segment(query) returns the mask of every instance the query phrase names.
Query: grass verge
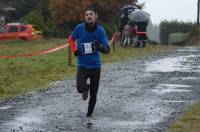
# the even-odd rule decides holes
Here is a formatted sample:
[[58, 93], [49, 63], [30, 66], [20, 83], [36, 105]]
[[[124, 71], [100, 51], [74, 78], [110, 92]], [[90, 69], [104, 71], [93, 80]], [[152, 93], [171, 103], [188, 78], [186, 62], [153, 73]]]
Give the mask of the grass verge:
[[[50, 54], [30, 57], [21, 57], [14, 59], [0, 59], [0, 75], [1, 73], [0, 80], [0, 99], [4, 99], [9, 97], [13, 97], [17, 95], [26, 93], [31, 91], [35, 91], [47, 88], [50, 83], [59, 80], [67, 79], [75, 75], [76, 66], [75, 57], [73, 57], [72, 66], [69, 67], [67, 58], [68, 54], [68, 49], [64, 49]], [[0, 56], [10, 55], [23, 54], [31, 53], [36, 51], [43, 50], [63, 44], [64, 40], [60, 39], [50, 39], [52, 40], [26, 41], [19, 41], [21, 40], [13, 41], [6, 41], [0, 42]], [[135, 58], [144, 56], [150, 54], [154, 54], [171, 50], [174, 48], [167, 46], [162, 46], [158, 45], [156, 46], [150, 45], [145, 48], [131, 48], [127, 49], [118, 47], [117, 46], [115, 52], [111, 51], [111, 53], [106, 55], [102, 55], [104, 63], [109, 63], [124, 60], [130, 58]]]
[[181, 117], [179, 121], [178, 121], [174, 124], [171, 126], [170, 131], [171, 132], [200, 132], [200, 124], [199, 126], [200, 122], [200, 103], [196, 103], [198, 104], [193, 105], [191, 109], [190, 107], [187, 112], [186, 110], [186, 114], [185, 114]]

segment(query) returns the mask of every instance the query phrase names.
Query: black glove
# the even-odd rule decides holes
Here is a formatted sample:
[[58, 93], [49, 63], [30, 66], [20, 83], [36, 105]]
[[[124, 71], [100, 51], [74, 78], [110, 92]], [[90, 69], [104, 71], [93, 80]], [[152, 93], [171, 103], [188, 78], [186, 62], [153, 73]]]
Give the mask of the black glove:
[[100, 50], [103, 45], [98, 41], [96, 39], [94, 42], [95, 47]]
[[78, 56], [78, 52], [77, 49], [74, 53], [74, 56]]
[[103, 53], [109, 53], [110, 49], [109, 47], [104, 47], [99, 41], [95, 40], [94, 43], [95, 47], [100, 51]]

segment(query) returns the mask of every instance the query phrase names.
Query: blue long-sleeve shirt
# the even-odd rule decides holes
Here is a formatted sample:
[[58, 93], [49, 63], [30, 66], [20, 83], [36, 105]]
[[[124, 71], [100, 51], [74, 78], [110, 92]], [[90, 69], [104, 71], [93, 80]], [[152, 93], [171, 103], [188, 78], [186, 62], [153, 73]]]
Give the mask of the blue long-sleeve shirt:
[[77, 25], [73, 32], [72, 33], [72, 38], [74, 41], [77, 40], [78, 61], [78, 66], [87, 68], [91, 69], [100, 68], [101, 66], [101, 59], [100, 54], [98, 49], [93, 45], [95, 41], [99, 41], [104, 47], [109, 49], [109, 45], [106, 33], [104, 29], [104, 28], [99, 25], [97, 25], [97, 29], [93, 32], [88, 32], [85, 28], [85, 23], [80, 23], [82, 24]]

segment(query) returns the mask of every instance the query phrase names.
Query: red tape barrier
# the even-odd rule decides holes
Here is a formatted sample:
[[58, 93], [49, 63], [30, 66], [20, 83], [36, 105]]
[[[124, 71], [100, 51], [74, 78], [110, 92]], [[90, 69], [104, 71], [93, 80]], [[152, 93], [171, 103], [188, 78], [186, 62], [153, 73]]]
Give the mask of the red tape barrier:
[[[59, 50], [66, 48], [66, 47], [70, 45], [68, 44], [64, 45], [62, 45], [57, 47], [48, 49], [49, 50], [44, 50], [35, 52], [28, 54], [20, 54], [12, 56], [0, 56], [0, 59], [10, 59], [20, 57], [28, 57], [40, 55], [47, 54], [58, 51]], [[116, 39], [118, 34], [116, 33], [114, 33], [110, 42], [109, 45], [112, 45], [115, 41], [116, 43]]]
[[109, 45], [112, 45], [115, 41], [116, 43], [118, 33], [114, 33], [110, 42]]
[[147, 33], [145, 32], [137, 32], [137, 35], [147, 35]]
[[0, 56], [0, 59], [8, 59], [20, 57], [29, 57], [39, 55], [48, 54], [59, 50], [67, 47], [69, 45], [67, 44], [68, 45], [63, 45], [53, 48], [51, 48], [47, 50], [39, 51], [28, 54], [20, 54], [13, 56]]

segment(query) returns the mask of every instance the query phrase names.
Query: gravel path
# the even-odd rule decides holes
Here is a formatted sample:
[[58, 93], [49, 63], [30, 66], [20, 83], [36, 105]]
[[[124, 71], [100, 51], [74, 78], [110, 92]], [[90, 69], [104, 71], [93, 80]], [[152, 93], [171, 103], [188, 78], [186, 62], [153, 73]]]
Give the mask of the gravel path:
[[0, 102], [0, 131], [5, 132], [87, 132], [163, 132], [167, 131], [170, 125], [182, 115], [185, 110], [195, 102], [200, 100], [200, 49], [193, 47], [188, 47], [184, 48], [179, 48], [176, 52], [168, 54], [162, 54], [155, 56], [151, 56], [136, 60], [128, 60], [123, 62], [111, 64], [103, 66], [100, 85], [96, 107], [92, 118], [94, 125], [90, 127], [85, 127], [84, 123], [86, 110], [87, 110], [87, 102], [82, 101], [81, 96], [77, 93], [74, 79], [55, 82], [50, 86], [51, 90], [38, 92], [8, 100]]

